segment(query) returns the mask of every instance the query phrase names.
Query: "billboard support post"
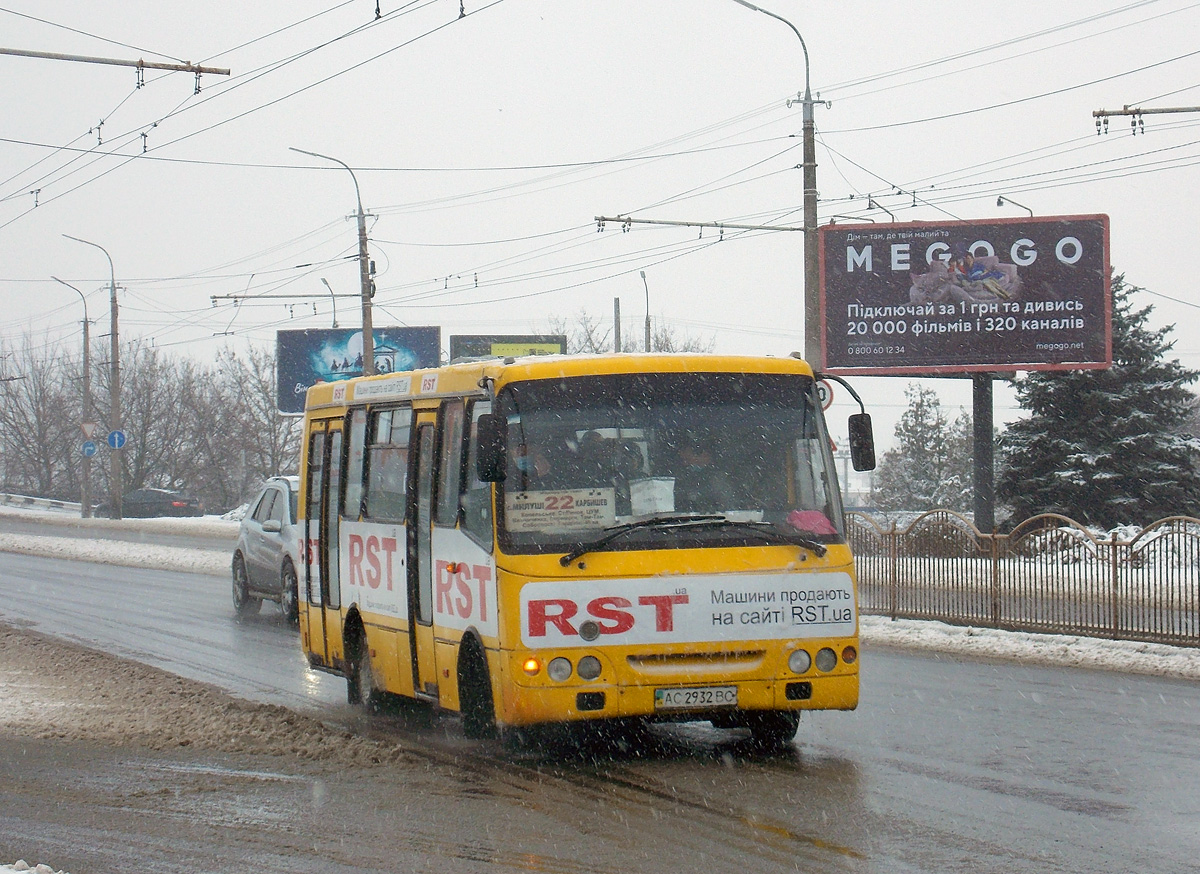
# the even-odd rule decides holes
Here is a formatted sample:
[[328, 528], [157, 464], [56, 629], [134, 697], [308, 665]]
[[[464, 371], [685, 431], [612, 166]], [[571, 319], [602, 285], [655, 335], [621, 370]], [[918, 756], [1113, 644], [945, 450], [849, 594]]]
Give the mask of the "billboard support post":
[[995, 528], [994, 445], [993, 434], [994, 426], [993, 373], [974, 373], [972, 377], [973, 386], [974, 502], [974, 520], [976, 528], [984, 534], [992, 534]]

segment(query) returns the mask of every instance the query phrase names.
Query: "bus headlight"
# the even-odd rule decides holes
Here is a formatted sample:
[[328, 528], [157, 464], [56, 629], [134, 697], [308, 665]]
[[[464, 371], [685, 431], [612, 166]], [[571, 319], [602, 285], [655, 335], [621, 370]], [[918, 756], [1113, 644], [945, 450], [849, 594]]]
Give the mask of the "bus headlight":
[[585, 656], [578, 661], [577, 672], [580, 677], [585, 680], [595, 680], [600, 676], [602, 668], [600, 660], [593, 656]]
[[571, 677], [572, 669], [571, 661], [563, 657], [556, 657], [550, 661], [547, 667], [548, 676], [553, 680], [561, 683]]
[[810, 669], [812, 662], [811, 656], [803, 649], [794, 650], [789, 656], [788, 661], [788, 667], [793, 673], [800, 674], [804, 674]]
[[819, 671], [826, 672], [831, 671], [836, 667], [837, 661], [837, 656], [833, 649], [827, 648], [822, 648], [817, 653], [815, 659], [815, 664]]

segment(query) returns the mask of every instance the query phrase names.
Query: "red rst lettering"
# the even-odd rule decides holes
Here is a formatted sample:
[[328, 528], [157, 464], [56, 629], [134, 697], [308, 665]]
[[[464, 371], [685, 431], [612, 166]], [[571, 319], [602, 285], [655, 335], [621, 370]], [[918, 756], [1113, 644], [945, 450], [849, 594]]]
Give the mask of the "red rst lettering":
[[348, 537], [348, 554], [347, 565], [349, 586], [360, 585], [366, 585], [363, 581], [362, 563], [364, 551], [362, 536], [351, 534]]
[[450, 563], [440, 559], [435, 561], [435, 613], [450, 613], [449, 598], [452, 580], [449, 570]]
[[[621, 597], [603, 597], [592, 600], [587, 606], [587, 612], [598, 620], [601, 634], [618, 634], [627, 631], [633, 627], [635, 620], [633, 614], [620, 608], [627, 608], [633, 606], [629, 600]], [[605, 620], [610, 620], [611, 624], [606, 623]]]
[[378, 556], [379, 540], [376, 536], [372, 535], [366, 539], [365, 548], [365, 556], [370, 569], [365, 575], [366, 583], [373, 589], [378, 588], [382, 579], [381, 569]]
[[478, 585], [480, 613], [480, 622], [486, 622], [488, 618], [487, 614], [486, 585], [492, 581], [492, 572], [490, 567], [486, 565], [472, 565], [472, 574]]
[[386, 537], [381, 539], [382, 547], [385, 554], [386, 580], [387, 588], [388, 592], [393, 590], [393, 557], [397, 550], [397, 542], [396, 538]]
[[459, 563], [455, 581], [459, 596], [456, 600], [456, 611], [461, 618], [466, 619], [472, 614], [472, 595], [467, 583], [470, 572], [465, 564]]
[[674, 604], [688, 603], [688, 594], [675, 594], [670, 595], [640, 596], [638, 600], [639, 605], [654, 605], [656, 612], [656, 631], [663, 632], [673, 630], [673, 608]]
[[[568, 636], [578, 635], [576, 630], [568, 621], [578, 612], [578, 607], [573, 601], [564, 599], [542, 599], [529, 601], [528, 610], [529, 633], [530, 637], [545, 637], [547, 624], [553, 624], [561, 634]], [[550, 607], [557, 607], [558, 611], [553, 613], [547, 612]]]

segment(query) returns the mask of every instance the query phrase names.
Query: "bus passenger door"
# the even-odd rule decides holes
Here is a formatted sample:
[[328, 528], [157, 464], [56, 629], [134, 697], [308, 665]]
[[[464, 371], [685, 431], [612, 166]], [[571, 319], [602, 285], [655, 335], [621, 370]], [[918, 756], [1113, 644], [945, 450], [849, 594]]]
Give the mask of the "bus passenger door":
[[342, 658], [338, 548], [339, 525], [338, 500], [340, 492], [342, 431], [336, 426], [325, 430], [314, 430], [310, 437], [305, 528], [306, 600], [304, 615], [306, 619], [303, 638], [311, 664], [327, 667], [338, 665]]
[[414, 455], [415, 470], [410, 478], [412, 493], [408, 543], [409, 559], [409, 604], [414, 688], [418, 696], [437, 699], [438, 687], [434, 649], [432, 551], [431, 547], [435, 443], [435, 425], [431, 422], [422, 422], [417, 429], [417, 451]]

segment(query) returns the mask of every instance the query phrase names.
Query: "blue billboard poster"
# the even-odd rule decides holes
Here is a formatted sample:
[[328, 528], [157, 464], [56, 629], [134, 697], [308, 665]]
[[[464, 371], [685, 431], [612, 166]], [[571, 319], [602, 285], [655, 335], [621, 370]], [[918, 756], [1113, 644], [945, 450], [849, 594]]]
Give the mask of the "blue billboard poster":
[[[363, 375], [362, 329], [309, 329], [277, 332], [277, 400], [279, 412], [289, 414], [303, 413], [307, 387], [317, 383], [351, 379]], [[373, 332], [375, 372], [379, 374], [435, 367], [440, 364], [441, 328], [436, 326], [406, 327], [376, 327]]]
[[820, 228], [821, 282], [821, 331], [825, 370], [849, 374], [941, 374], [968, 372], [1105, 368], [1111, 364], [1111, 305], [1108, 216], [1088, 215], [966, 221], [828, 225]]

